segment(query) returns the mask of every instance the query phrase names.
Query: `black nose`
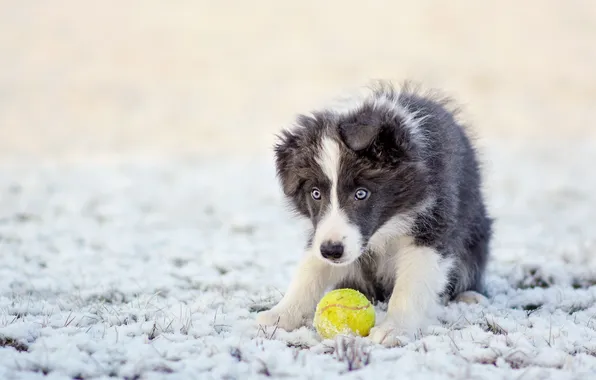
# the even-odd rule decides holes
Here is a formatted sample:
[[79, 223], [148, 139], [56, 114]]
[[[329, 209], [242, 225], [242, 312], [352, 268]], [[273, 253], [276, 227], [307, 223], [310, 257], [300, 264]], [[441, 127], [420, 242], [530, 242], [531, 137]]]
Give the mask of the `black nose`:
[[339, 259], [343, 255], [344, 251], [344, 247], [342, 243], [328, 241], [321, 244], [320, 248], [321, 254], [324, 258], [331, 259]]

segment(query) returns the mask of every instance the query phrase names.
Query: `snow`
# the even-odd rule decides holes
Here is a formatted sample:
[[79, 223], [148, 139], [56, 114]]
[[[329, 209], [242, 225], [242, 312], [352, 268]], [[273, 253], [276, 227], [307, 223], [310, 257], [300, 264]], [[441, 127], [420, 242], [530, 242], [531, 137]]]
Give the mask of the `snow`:
[[[484, 148], [489, 207], [496, 220], [496, 234], [487, 278], [489, 301], [486, 305], [450, 304], [441, 311], [438, 321], [417, 339], [392, 350], [373, 345], [365, 338], [320, 341], [312, 327], [291, 332], [255, 326], [255, 312], [280, 300], [304, 245], [305, 224], [290, 217], [275, 180], [271, 157], [229, 159], [225, 162], [209, 156], [184, 159], [149, 158], [37, 163], [0, 163], [0, 349], [0, 379], [108, 379], [180, 379], [335, 378], [474, 379], [546, 378], [571, 379], [596, 371], [596, 220], [592, 215], [596, 201], [596, 178], [592, 167], [596, 154], [587, 143], [567, 149], [557, 145], [523, 147], [493, 141]], [[379, 320], [384, 316], [384, 305], [377, 305]]]

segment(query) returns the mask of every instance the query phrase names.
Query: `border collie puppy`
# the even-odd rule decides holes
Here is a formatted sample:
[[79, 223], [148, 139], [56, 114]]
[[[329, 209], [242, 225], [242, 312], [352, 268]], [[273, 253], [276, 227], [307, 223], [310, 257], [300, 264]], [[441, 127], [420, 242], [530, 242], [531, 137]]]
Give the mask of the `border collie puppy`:
[[309, 323], [316, 305], [328, 289], [349, 287], [361, 291], [373, 302], [387, 302], [387, 315], [371, 332], [369, 337], [374, 342], [392, 347], [424, 327], [441, 303], [455, 299], [473, 302], [482, 299], [482, 279], [489, 252], [492, 219], [488, 217], [481, 190], [481, 177], [475, 151], [463, 126], [457, 121], [446, 100], [431, 94], [420, 93], [406, 85], [399, 89], [382, 82], [347, 107], [323, 109], [298, 117], [294, 127], [281, 133], [275, 149], [276, 170], [284, 193], [297, 213], [311, 220], [313, 226], [305, 253], [283, 299], [273, 309], [258, 314], [257, 323], [264, 325], [276, 325], [289, 331]]

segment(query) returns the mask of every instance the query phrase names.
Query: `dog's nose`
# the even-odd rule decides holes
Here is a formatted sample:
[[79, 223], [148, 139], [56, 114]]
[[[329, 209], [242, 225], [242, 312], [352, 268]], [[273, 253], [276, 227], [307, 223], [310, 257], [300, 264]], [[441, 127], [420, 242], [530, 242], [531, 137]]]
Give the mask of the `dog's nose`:
[[343, 255], [344, 251], [344, 247], [342, 243], [336, 242], [328, 241], [321, 244], [320, 248], [321, 254], [324, 258], [331, 259], [339, 259]]

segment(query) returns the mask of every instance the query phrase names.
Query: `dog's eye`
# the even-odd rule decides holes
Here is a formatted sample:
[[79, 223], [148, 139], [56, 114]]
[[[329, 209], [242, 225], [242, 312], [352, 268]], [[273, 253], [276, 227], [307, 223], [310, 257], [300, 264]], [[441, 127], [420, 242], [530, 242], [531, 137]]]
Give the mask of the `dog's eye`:
[[355, 199], [358, 200], [365, 200], [369, 195], [370, 194], [368, 190], [361, 188], [362, 189], [358, 189], [355, 193]]
[[314, 200], [320, 200], [321, 198], [321, 193], [319, 189], [315, 187], [311, 191], [311, 195]]

